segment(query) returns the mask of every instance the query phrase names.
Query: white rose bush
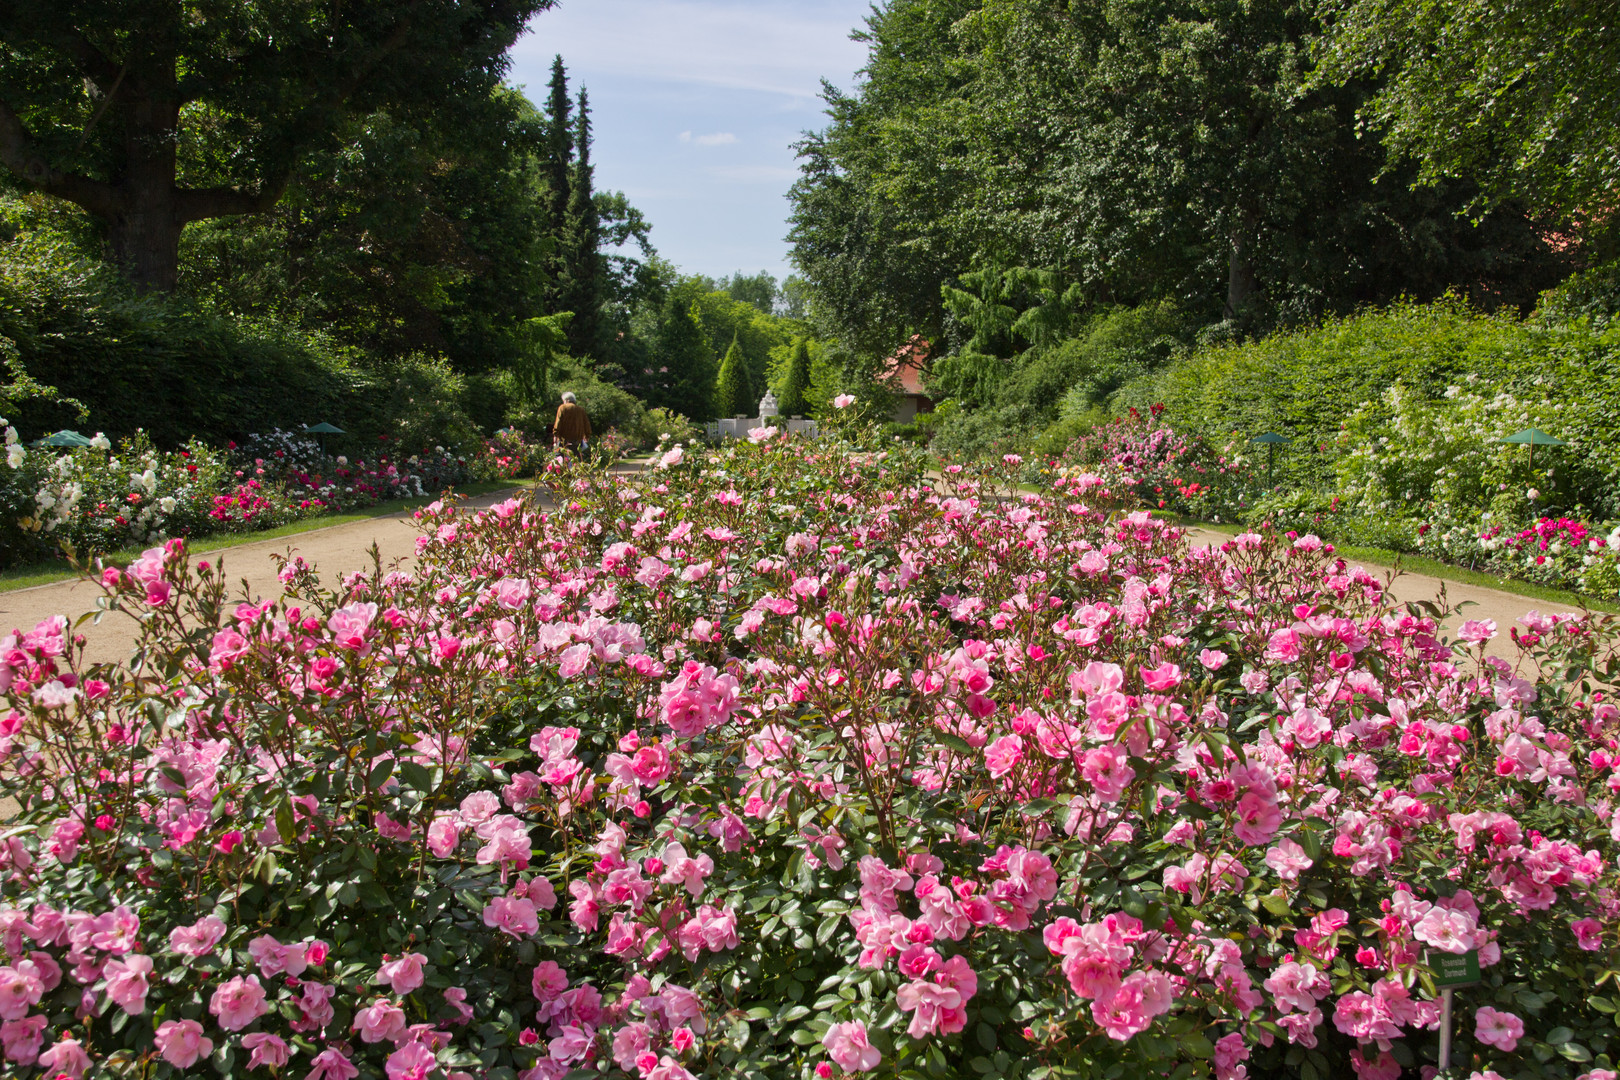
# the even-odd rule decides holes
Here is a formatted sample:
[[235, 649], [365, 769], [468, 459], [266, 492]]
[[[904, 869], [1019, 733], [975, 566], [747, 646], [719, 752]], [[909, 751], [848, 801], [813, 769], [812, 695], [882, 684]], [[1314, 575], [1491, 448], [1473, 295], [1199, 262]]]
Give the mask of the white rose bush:
[[871, 442], [771, 440], [665, 454], [639, 482], [556, 463], [543, 478], [549, 502], [512, 500], [476, 513], [438, 503], [421, 512], [417, 561], [350, 575], [332, 592], [294, 558], [280, 599], [229, 595], [226, 572], [172, 542], [100, 577], [109, 617], [136, 617], [141, 638], [130, 664], [88, 665], [73, 627], [55, 618], [0, 640], [0, 786], [20, 807], [0, 837], [0, 1039], [9, 1075], [457, 1078], [714, 1077], [1416, 1077], [1433, 1075], [1439, 1011], [1433, 957], [1477, 950], [1482, 983], [1458, 991], [1453, 1075], [1612, 1079], [1620, 961], [1614, 623], [1591, 615], [1536, 616], [1514, 630], [1520, 660], [1486, 655], [1499, 626], [1402, 605], [1312, 537], [1243, 534], [1218, 551], [1194, 550], [1166, 523], [1110, 510], [1097, 477], [1076, 473], [1033, 495], [969, 469], [929, 481], [921, 458]]

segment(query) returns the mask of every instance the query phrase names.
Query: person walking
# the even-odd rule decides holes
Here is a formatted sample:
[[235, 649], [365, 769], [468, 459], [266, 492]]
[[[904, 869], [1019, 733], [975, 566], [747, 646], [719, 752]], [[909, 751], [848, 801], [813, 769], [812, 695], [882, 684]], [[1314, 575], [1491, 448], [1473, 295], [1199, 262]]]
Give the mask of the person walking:
[[553, 448], [565, 446], [576, 452], [583, 447], [588, 448], [588, 441], [592, 433], [589, 418], [585, 409], [579, 405], [573, 392], [564, 392], [555, 418], [553, 430]]

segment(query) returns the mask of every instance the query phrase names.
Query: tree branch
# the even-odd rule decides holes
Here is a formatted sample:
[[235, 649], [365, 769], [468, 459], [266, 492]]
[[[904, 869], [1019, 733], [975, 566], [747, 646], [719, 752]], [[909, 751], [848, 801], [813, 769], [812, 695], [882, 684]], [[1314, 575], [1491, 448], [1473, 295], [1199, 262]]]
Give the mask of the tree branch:
[[7, 102], [0, 100], [0, 162], [31, 186], [47, 194], [73, 202], [92, 214], [104, 218], [109, 217], [118, 209], [119, 200], [115, 189], [110, 185], [53, 168], [42, 150], [25, 128], [20, 118]]
[[81, 31], [71, 23], [70, 5], [56, 5], [54, 12], [49, 5], [40, 5], [37, 0], [0, 0], [0, 27], [6, 27], [5, 37], [13, 43], [29, 40], [55, 48], [65, 54], [80, 70], [104, 88], [117, 78], [121, 65], [110, 58]]
[[233, 187], [220, 187], [177, 190], [176, 195], [176, 216], [181, 224], [216, 217], [263, 213], [273, 208], [280, 200], [290, 181], [293, 167], [289, 166], [278, 176], [262, 184], [256, 192]]

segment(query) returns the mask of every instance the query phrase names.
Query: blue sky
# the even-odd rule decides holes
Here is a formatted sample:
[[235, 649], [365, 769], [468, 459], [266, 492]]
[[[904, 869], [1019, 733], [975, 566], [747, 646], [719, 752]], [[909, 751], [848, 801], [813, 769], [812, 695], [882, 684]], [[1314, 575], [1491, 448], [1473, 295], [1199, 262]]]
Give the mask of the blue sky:
[[791, 145], [804, 130], [825, 126], [819, 90], [822, 77], [847, 90], [865, 59], [865, 47], [848, 39], [870, 10], [869, 0], [565, 0], [536, 18], [514, 50], [510, 81], [524, 86], [531, 99], [543, 103], [553, 55], [562, 54], [575, 93], [582, 84], [589, 90], [595, 135], [593, 151], [598, 190], [622, 190], [652, 223], [652, 239], [660, 254], [687, 272], [722, 276], [737, 270], [789, 274], [785, 193], [798, 174]]

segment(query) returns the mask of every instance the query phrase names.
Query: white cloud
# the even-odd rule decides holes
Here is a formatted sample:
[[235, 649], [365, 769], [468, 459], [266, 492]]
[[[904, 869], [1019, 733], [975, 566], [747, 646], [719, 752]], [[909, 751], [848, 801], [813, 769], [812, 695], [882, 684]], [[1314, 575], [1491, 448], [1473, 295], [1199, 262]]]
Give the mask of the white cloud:
[[730, 132], [723, 132], [694, 136], [691, 130], [680, 132], [679, 140], [683, 143], [695, 143], [701, 146], [714, 146], [735, 144], [739, 141], [738, 137]]
[[866, 61], [866, 47], [848, 37], [870, 10], [867, 0], [810, 3], [785, 0], [749, 0], [735, 3], [695, 0], [579, 0], [538, 15], [513, 50], [520, 64], [536, 64], [559, 52], [572, 72], [585, 79], [602, 74], [748, 90], [800, 98], [815, 98], [823, 76], [847, 87], [853, 72]]

